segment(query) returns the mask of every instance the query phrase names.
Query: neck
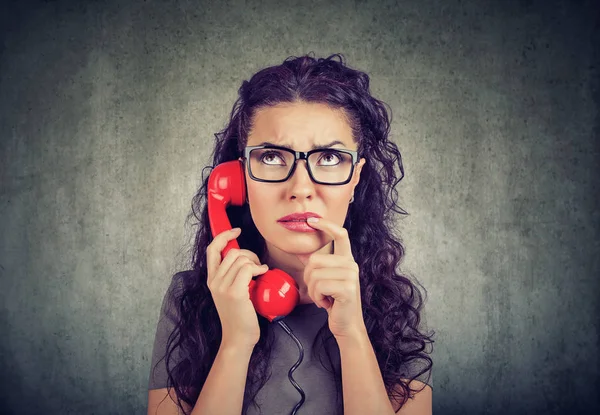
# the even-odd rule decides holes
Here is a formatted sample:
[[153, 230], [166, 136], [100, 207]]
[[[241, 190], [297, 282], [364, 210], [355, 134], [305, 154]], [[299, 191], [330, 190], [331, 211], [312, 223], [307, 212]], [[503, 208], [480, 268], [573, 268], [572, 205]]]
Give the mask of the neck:
[[305, 264], [308, 260], [309, 256], [315, 253], [323, 254], [326, 253], [331, 254], [333, 249], [333, 242], [330, 242], [315, 252], [304, 254], [297, 254], [285, 252], [266, 241], [266, 247], [265, 258], [262, 262], [267, 264], [270, 269], [279, 269], [290, 275], [297, 283], [299, 287], [300, 298], [299, 303], [302, 304], [314, 303], [314, 301], [309, 297], [306, 284], [304, 282], [304, 275]]

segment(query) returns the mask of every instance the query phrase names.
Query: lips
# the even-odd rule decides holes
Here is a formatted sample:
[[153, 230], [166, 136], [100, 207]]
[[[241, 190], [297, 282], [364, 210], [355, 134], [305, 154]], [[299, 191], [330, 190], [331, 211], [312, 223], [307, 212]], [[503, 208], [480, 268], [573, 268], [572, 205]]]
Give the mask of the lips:
[[306, 221], [281, 221], [283, 222], [278, 222], [278, 224], [290, 231], [298, 232], [311, 233], [315, 233], [316, 229], [312, 228]]
[[321, 218], [321, 216], [313, 212], [305, 212], [301, 213], [295, 213], [282, 217], [278, 219], [278, 222], [304, 222], [310, 217]]

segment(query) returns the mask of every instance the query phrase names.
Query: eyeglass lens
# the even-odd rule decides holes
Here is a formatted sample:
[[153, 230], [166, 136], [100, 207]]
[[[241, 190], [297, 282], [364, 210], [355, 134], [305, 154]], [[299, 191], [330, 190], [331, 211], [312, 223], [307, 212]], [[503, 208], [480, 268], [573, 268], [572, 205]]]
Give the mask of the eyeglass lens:
[[[347, 153], [336, 151], [333, 148], [312, 153], [308, 158], [308, 166], [315, 180], [324, 183], [339, 183], [348, 180], [352, 170], [352, 156]], [[276, 181], [285, 179], [294, 165], [294, 155], [290, 152], [274, 149], [264, 148], [266, 149], [255, 149], [250, 152], [250, 168], [253, 175], [259, 179], [269, 181]]]

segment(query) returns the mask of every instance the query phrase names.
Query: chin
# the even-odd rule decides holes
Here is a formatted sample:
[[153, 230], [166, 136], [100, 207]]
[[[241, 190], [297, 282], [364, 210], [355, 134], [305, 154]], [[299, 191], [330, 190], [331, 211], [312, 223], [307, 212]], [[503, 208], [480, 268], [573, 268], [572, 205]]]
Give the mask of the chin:
[[271, 245], [284, 252], [291, 254], [310, 254], [320, 249], [328, 243], [322, 240], [314, 233], [291, 232], [285, 231], [283, 232], [276, 232], [271, 234], [272, 237], [265, 238]]

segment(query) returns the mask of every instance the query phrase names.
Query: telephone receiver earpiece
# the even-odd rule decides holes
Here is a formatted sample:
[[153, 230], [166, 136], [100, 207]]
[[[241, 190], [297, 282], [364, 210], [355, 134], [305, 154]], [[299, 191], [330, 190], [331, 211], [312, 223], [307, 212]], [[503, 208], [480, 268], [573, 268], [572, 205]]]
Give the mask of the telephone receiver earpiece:
[[[207, 201], [210, 226], [213, 238], [224, 231], [232, 229], [226, 210], [227, 206], [241, 206], [246, 203], [246, 188], [243, 164], [239, 159], [219, 164], [211, 172], [208, 182]], [[286, 316], [295, 308], [299, 301], [299, 288], [296, 282], [290, 275], [279, 269], [272, 269], [250, 281], [249, 288], [250, 298], [256, 311], [271, 322], [276, 321]], [[221, 254], [222, 260], [232, 248], [240, 249], [237, 240], [233, 239], [228, 242]]]

